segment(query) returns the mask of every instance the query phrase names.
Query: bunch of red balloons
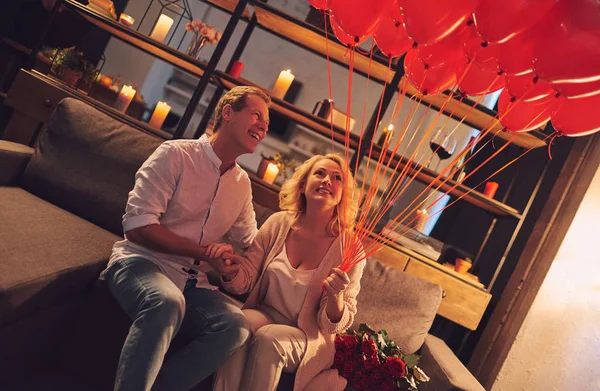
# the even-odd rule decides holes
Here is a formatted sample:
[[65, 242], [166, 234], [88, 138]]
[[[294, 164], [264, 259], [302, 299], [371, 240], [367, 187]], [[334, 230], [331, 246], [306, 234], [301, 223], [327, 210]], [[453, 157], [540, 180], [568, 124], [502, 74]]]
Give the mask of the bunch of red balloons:
[[600, 0], [344, 0], [308, 0], [311, 5], [328, 13], [332, 28], [339, 41], [346, 45], [355, 46], [372, 37], [381, 52], [390, 57], [397, 57], [406, 53], [404, 64], [405, 73], [411, 84], [424, 94], [436, 94], [455, 85], [466, 95], [477, 96], [503, 89], [500, 95], [498, 117], [506, 130], [517, 132], [528, 131], [542, 126], [550, 120], [559, 133], [570, 136], [580, 136], [600, 131]]

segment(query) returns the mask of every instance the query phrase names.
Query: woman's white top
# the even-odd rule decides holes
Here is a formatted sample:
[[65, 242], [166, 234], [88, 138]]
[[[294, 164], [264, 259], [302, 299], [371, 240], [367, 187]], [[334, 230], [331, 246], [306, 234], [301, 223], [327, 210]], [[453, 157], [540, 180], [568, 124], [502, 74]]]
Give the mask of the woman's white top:
[[[296, 324], [307, 292], [308, 286], [316, 269], [310, 270], [300, 270], [293, 268], [289, 261], [286, 250], [286, 246], [284, 245], [281, 253], [274, 258], [265, 271], [261, 285], [261, 291], [264, 292], [264, 300], [260, 303], [259, 308], [265, 312], [277, 323], [290, 324], [290, 322]], [[281, 320], [281, 315], [285, 318]]]

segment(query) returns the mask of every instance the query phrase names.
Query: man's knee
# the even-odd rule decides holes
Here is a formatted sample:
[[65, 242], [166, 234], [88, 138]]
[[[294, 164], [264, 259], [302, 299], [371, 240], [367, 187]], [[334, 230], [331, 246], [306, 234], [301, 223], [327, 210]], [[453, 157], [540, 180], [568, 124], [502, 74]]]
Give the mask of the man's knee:
[[237, 309], [221, 314], [219, 323], [222, 325], [224, 338], [226, 338], [229, 345], [236, 349], [244, 344], [248, 339], [250, 335], [250, 329], [247, 320], [241, 310]]

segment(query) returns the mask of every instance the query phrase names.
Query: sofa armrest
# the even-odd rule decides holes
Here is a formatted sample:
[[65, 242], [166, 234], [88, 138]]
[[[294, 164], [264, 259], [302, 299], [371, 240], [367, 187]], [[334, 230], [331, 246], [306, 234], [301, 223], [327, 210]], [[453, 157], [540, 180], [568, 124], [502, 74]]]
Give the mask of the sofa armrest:
[[419, 385], [419, 391], [446, 391], [453, 390], [476, 391], [486, 391], [483, 387], [469, 371], [459, 360], [445, 343], [444, 341], [431, 335], [427, 335], [423, 346], [420, 353], [421, 357], [419, 365], [428, 376], [431, 377], [431, 381]]
[[0, 186], [5, 186], [14, 185], [23, 172], [33, 154], [34, 149], [22, 144], [1, 140], [0, 141]]

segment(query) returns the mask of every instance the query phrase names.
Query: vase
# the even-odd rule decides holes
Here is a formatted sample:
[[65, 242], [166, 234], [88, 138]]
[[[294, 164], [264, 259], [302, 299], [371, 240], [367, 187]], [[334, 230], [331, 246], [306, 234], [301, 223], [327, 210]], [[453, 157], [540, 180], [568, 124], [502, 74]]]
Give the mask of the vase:
[[190, 44], [187, 49], [186, 53], [191, 57], [198, 59], [199, 54], [206, 42], [206, 38], [202, 38], [198, 40], [199, 39], [192, 38]]

